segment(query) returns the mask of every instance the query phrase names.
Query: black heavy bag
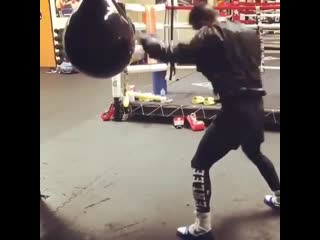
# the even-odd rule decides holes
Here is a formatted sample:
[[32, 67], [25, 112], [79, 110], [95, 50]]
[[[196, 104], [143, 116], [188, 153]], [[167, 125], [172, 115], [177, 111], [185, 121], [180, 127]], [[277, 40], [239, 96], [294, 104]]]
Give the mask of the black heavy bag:
[[83, 73], [96, 78], [108, 78], [116, 75], [123, 71], [129, 63], [135, 47], [134, 31], [133, 24], [126, 15], [124, 8], [113, 0], [83, 0], [78, 9], [75, 10], [68, 21], [64, 35], [64, 43], [65, 51], [72, 64]]

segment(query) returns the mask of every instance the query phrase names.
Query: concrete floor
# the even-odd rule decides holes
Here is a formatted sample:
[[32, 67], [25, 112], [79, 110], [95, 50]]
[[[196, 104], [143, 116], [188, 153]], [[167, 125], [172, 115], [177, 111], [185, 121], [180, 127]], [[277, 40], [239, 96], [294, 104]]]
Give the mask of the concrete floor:
[[[47, 74], [42, 71], [40, 73], [41, 81], [41, 190], [50, 197], [40, 204], [40, 233], [46, 240], [105, 240], [109, 239], [148, 240], [166, 240], [177, 239], [175, 235], [176, 227], [193, 222], [193, 205], [191, 191], [191, 177], [190, 160], [203, 133], [196, 133], [187, 129], [177, 130], [166, 124], [121, 122], [102, 122], [99, 117], [100, 112], [111, 102], [111, 83], [107, 80], [94, 80], [80, 74], [70, 75]], [[212, 207], [213, 228], [217, 240], [280, 240], [280, 216], [267, 208], [262, 201], [264, 194], [269, 193], [269, 189], [254, 166], [247, 160], [241, 151], [234, 151], [216, 165], [211, 172], [213, 188]], [[266, 133], [266, 139], [263, 150], [274, 162], [279, 173], [280, 171], [280, 133]], [[132, 76], [132, 82], [140, 87], [150, 84], [149, 76]]]

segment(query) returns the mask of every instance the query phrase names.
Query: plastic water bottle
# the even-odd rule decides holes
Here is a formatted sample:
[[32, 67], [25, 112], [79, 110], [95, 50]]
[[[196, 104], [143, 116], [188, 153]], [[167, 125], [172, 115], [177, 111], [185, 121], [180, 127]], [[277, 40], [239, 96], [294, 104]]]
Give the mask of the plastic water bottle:
[[164, 88], [162, 88], [160, 92], [161, 100], [160, 102], [162, 103], [166, 102], [166, 92]]
[[162, 88], [160, 92], [160, 96], [164, 96], [162, 97], [166, 96], [166, 92], [164, 88]]

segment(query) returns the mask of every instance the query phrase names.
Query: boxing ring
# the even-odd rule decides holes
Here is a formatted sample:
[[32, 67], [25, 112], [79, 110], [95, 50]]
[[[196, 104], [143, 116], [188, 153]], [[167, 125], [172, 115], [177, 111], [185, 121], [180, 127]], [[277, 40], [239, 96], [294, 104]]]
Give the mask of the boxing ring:
[[[195, 113], [198, 119], [213, 120], [222, 107], [218, 104], [208, 105], [191, 103], [194, 96], [212, 97], [212, 87], [210, 82], [201, 74], [196, 72], [196, 66], [175, 65], [176, 71], [188, 70], [193, 72], [184, 77], [177, 79], [170, 73], [173, 68], [169, 65], [160, 63], [141, 66], [137, 65], [128, 66], [125, 73], [117, 76], [112, 79], [115, 113], [115, 120], [122, 121], [124, 113], [128, 117], [132, 116], [159, 117], [171, 118], [181, 116], [186, 116]], [[268, 17], [280, 16], [280, 4], [247, 4], [242, 5], [240, 4], [221, 4], [214, 8], [220, 11], [227, 10], [230, 16], [223, 16], [226, 18], [235, 17], [234, 13], [243, 10], [250, 12], [244, 18], [253, 17], [255, 22], [251, 20], [243, 20], [248, 28], [256, 29], [261, 41], [261, 50], [262, 59], [260, 67], [264, 86], [268, 95], [264, 97], [265, 107], [265, 120], [266, 124], [280, 126], [280, 23], [265, 23], [262, 21]], [[122, 104], [122, 99], [125, 89], [124, 85], [128, 80], [131, 73], [137, 73], [156, 72], [167, 71], [167, 85], [168, 91], [165, 98], [159, 97], [160, 101], [145, 101], [140, 98], [136, 98], [130, 101], [130, 105], [124, 108]], [[165, 5], [166, 14], [165, 21], [163, 25], [164, 34], [166, 43], [172, 46], [174, 45], [173, 34], [173, 29], [192, 29], [187, 23], [174, 23], [172, 15], [177, 11], [189, 11], [193, 6], [173, 6]], [[141, 89], [144, 92], [152, 92], [152, 86]]]

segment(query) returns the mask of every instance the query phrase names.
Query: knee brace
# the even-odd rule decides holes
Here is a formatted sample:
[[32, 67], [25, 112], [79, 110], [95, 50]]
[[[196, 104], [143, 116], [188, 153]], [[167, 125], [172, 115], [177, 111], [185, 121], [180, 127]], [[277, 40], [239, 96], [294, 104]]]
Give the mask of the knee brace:
[[199, 169], [194, 168], [196, 169], [193, 169], [193, 181], [192, 185], [193, 195], [197, 212], [209, 212], [210, 210], [211, 189], [211, 183], [210, 179], [209, 170]]

